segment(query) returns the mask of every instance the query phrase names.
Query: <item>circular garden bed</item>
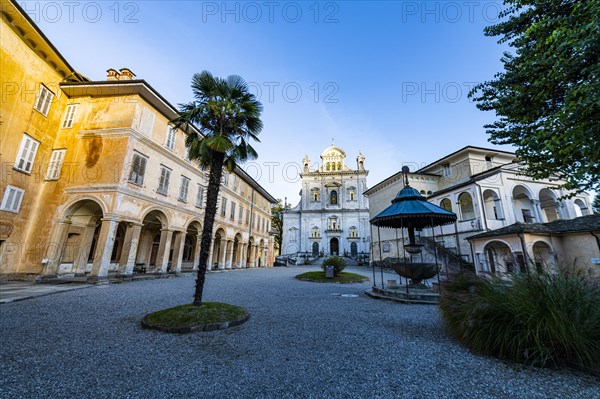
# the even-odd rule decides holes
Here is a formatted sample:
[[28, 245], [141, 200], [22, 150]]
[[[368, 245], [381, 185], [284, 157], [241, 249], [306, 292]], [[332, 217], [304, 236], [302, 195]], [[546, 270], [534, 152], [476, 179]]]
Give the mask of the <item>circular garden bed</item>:
[[198, 331], [211, 331], [224, 329], [242, 324], [249, 319], [250, 315], [244, 308], [237, 306], [216, 302], [205, 302], [201, 306], [197, 306], [190, 304], [182, 305], [162, 310], [146, 315], [142, 321], [143, 328], [153, 329], [165, 332], [176, 333], [188, 333]]
[[300, 274], [295, 277], [300, 280], [305, 281], [323, 283], [361, 283], [369, 280], [369, 278], [365, 276], [358, 274], [346, 272], [341, 272], [336, 276], [332, 278], [325, 278], [325, 272], [321, 271], [313, 271]]

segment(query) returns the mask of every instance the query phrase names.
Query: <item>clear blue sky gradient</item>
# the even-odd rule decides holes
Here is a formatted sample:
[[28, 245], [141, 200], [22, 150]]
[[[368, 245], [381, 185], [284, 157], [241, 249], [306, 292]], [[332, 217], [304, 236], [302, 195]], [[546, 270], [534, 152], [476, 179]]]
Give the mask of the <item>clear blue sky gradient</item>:
[[111, 1], [79, 2], [70, 9], [63, 3], [22, 1], [22, 5], [75, 69], [95, 80], [104, 80], [106, 69], [127, 67], [154, 87], [173, 104], [191, 101], [190, 81], [193, 73], [208, 70], [219, 77], [237, 73], [247, 80], [264, 105], [264, 129], [256, 146], [260, 157], [246, 169], [273, 195], [297, 204], [300, 186], [297, 172], [302, 159], [307, 153], [314, 163], [333, 138], [348, 154], [347, 164], [353, 168], [359, 149], [365, 154], [369, 187], [399, 170], [404, 163], [424, 165], [466, 145], [489, 146], [483, 125], [495, 119], [493, 113], [480, 112], [466, 95], [474, 83], [491, 79], [501, 68], [500, 59], [505, 48], [483, 34], [484, 27], [497, 22], [499, 10], [503, 7], [500, 1], [442, 1], [232, 2], [156, 1], [118, 2]]

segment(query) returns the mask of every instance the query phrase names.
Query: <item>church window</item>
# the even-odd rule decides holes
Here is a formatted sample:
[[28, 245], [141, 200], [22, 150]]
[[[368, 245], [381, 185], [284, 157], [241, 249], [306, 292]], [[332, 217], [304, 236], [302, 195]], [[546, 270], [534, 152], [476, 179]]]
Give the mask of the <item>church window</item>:
[[330, 204], [335, 205], [338, 203], [338, 195], [336, 190], [332, 190], [330, 194]]
[[330, 171], [331, 165], [328, 161], [326, 164], [326, 170], [329, 171]]
[[312, 189], [312, 201], [316, 202], [319, 201], [319, 190], [317, 189]]
[[341, 164], [342, 163], [338, 161], [337, 164], [337, 170], [341, 170], [342, 169]]

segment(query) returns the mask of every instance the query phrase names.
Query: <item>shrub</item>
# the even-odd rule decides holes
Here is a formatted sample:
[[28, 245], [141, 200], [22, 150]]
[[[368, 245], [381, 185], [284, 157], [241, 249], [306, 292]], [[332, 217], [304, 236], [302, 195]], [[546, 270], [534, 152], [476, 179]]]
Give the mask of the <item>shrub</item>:
[[345, 269], [345, 261], [343, 258], [333, 255], [335, 256], [330, 256], [325, 259], [322, 264], [322, 267], [325, 272], [325, 270], [326, 266], [330, 266], [330, 265], [334, 267], [334, 276], [336, 276]]
[[486, 279], [470, 274], [460, 274], [454, 280], [443, 285], [440, 307], [447, 330], [457, 339], [474, 351], [537, 366], [567, 365], [583, 369], [600, 374], [600, 286], [597, 281], [591, 281], [577, 275], [520, 274], [512, 276], [507, 282], [495, 277]]

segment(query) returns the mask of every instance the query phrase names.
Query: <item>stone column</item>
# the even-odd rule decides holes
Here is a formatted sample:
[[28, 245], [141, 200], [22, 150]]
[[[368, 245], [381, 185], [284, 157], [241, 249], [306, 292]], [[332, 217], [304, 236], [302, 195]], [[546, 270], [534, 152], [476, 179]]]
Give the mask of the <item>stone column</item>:
[[137, 258], [137, 252], [141, 231], [143, 225], [138, 223], [129, 223], [126, 230], [123, 247], [119, 263], [119, 274], [123, 276], [132, 276]]
[[172, 266], [171, 271], [177, 274], [181, 274], [181, 267], [185, 241], [186, 233], [185, 231], [179, 231], [175, 233], [175, 242], [173, 250], [173, 262]]
[[48, 247], [46, 253], [46, 263], [42, 274], [44, 278], [49, 278], [54, 277], [57, 275], [62, 255], [68, 236], [68, 232], [71, 222], [69, 221], [60, 221], [56, 227], [54, 233], [53, 238]]
[[240, 257], [239, 267], [241, 268], [245, 268], [246, 267], [247, 255], [247, 243], [242, 243], [242, 247]]
[[108, 271], [112, 250], [114, 243], [117, 228], [119, 221], [116, 219], [103, 218], [96, 245], [92, 270], [88, 278], [88, 282], [95, 282], [101, 280], [106, 280], [108, 277]]
[[209, 253], [207, 260], [207, 264], [206, 266], [207, 270], [213, 270], [213, 258], [214, 252], [215, 240], [213, 239], [210, 246]]
[[251, 245], [250, 250], [250, 267], [252, 268], [256, 267], [256, 258], [255, 260], [256, 254], [256, 250], [257, 246], [255, 245]]
[[547, 220], [546, 216], [541, 207], [540, 202], [539, 200], [535, 199], [534, 200], [530, 200], [533, 206], [536, 220], [537, 223], [543, 223], [547, 222]]
[[[194, 271], [198, 270], [199, 263], [199, 259], [201, 244], [201, 239], [202, 235], [198, 234], [196, 238], [196, 244], [193, 257], [193, 269]], [[209, 258], [210, 260], [210, 256], [209, 254]]]
[[234, 245], [233, 241], [229, 240], [227, 242], [226, 256], [225, 261], [225, 267], [226, 269], [230, 269], [232, 268], [233, 260], [233, 245]]
[[157, 256], [157, 268], [159, 268], [155, 272], [162, 274], [166, 273], [168, 265], [170, 251], [173, 232], [172, 230], [162, 229], [161, 232], [160, 241]]
[[218, 269], [225, 269], [226, 263], [226, 258], [225, 260], [226, 255], [227, 241], [226, 239], [221, 239], [220, 244], [218, 262]]
[[[82, 236], [77, 254], [75, 255], [73, 267], [75, 271], [75, 276], [85, 276], [89, 255], [91, 248], [94, 236], [96, 225], [87, 225]], [[99, 248], [97, 244], [95, 250], [98, 252]], [[112, 246], [111, 249], [112, 252]]]

